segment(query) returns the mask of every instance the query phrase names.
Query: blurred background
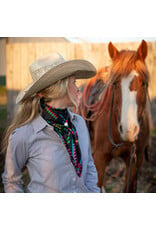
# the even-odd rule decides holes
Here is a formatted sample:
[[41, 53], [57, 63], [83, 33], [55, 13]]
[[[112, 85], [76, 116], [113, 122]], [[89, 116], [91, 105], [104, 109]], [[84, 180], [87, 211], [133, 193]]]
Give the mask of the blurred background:
[[[1, 37], [0, 40], [0, 142], [2, 139], [2, 135], [6, 127], [8, 126], [16, 107], [15, 103], [16, 97], [19, 91], [32, 81], [29, 71], [29, 65], [37, 58], [43, 55], [54, 52], [59, 52], [67, 59], [86, 59], [92, 62], [96, 66], [97, 70], [103, 67], [110, 65], [110, 59], [108, 53], [108, 42], [112, 41], [119, 50], [124, 49], [129, 49], [136, 50], [138, 47], [142, 39], [146, 40], [148, 44], [148, 56], [146, 61], [150, 74], [149, 94], [151, 99], [152, 108], [151, 106], [151, 118], [150, 122], [151, 136], [151, 145], [149, 151], [149, 162], [145, 162], [142, 170], [139, 175], [138, 192], [156, 192], [156, 114], [156, 41], [156, 37], [148, 38], [90, 38], [85, 37], [81, 38], [75, 37], [33, 37]], [[107, 170], [106, 178], [107, 184], [107, 192], [121, 192], [124, 181], [124, 166], [120, 159], [115, 159], [110, 165]], [[3, 165], [3, 161], [1, 158], [0, 163], [0, 169], [2, 172]], [[80, 85], [86, 82], [81, 80], [77, 83]]]

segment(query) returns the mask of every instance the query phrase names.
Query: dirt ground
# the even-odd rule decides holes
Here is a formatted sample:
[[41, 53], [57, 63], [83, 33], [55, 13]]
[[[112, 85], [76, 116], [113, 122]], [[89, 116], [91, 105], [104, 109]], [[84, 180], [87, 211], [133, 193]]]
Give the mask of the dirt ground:
[[[154, 137], [151, 137], [151, 146], [149, 149], [148, 157], [149, 155], [149, 161], [144, 161], [144, 163], [138, 175], [137, 186], [137, 193], [155, 193], [156, 191], [156, 136], [152, 136]], [[114, 158], [108, 167], [107, 166], [105, 179], [106, 181], [106, 192], [119, 193], [121, 193], [123, 190], [125, 179], [125, 175], [124, 177], [125, 171], [125, 166], [121, 158], [116, 158], [115, 160]]]

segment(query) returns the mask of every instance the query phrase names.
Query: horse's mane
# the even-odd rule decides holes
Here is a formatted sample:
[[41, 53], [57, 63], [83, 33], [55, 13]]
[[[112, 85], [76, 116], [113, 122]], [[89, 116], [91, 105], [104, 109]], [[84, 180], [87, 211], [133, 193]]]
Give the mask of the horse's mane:
[[[84, 89], [81, 101], [80, 108], [81, 114], [84, 119], [90, 121], [92, 121], [96, 119], [97, 115], [99, 116], [103, 111], [105, 107], [104, 104], [108, 103], [107, 102], [106, 98], [107, 100], [109, 97], [110, 90], [109, 84], [110, 86], [109, 80], [110, 82], [110, 75], [109, 73], [110, 69], [107, 65], [107, 67], [102, 68], [97, 72], [96, 76], [91, 79], [86, 85]], [[104, 87], [105, 85], [104, 89], [100, 95], [98, 101], [93, 104], [88, 104], [88, 100], [91, 92], [97, 80], [100, 80], [102, 83]], [[88, 118], [87, 113], [88, 115], [88, 111], [89, 111], [91, 111], [92, 115]], [[87, 112], [86, 109], [88, 110]]]

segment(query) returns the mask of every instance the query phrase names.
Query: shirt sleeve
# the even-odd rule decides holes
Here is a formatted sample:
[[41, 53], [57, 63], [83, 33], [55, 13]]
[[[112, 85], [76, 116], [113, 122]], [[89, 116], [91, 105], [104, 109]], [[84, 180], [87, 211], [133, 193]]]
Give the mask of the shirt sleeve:
[[16, 135], [16, 133], [10, 136], [6, 156], [4, 172], [2, 176], [2, 178], [4, 186], [4, 191], [7, 193], [22, 193], [24, 192], [23, 187], [22, 173], [22, 169], [24, 166], [26, 162], [26, 144], [25, 144], [23, 139], [23, 135]]
[[[85, 182], [86, 186], [90, 192], [97, 193], [101, 192], [100, 191], [100, 189], [97, 185], [98, 179], [96, 168], [94, 163], [93, 160], [91, 152], [90, 138], [89, 140], [88, 153], [88, 157], [87, 172], [86, 178]], [[88, 133], [88, 137], [89, 139], [89, 135]]]

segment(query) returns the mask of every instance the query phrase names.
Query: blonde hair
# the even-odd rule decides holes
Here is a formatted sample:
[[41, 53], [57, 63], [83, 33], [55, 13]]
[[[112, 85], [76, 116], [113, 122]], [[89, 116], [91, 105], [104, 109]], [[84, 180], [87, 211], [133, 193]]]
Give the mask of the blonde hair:
[[77, 103], [71, 96], [69, 90], [69, 78], [71, 77], [67, 77], [66, 79], [60, 80], [54, 84], [42, 90], [36, 94], [35, 95], [31, 95], [30, 97], [23, 100], [22, 100], [18, 106], [17, 112], [15, 114], [11, 124], [7, 129], [4, 134], [3, 136], [2, 147], [2, 153], [4, 153], [5, 154], [7, 149], [9, 137], [14, 130], [29, 123], [30, 122], [38, 116], [42, 110], [40, 104], [40, 97], [38, 93], [40, 93], [43, 97], [44, 103], [48, 103], [54, 99], [58, 99], [63, 97], [67, 94], [77, 111], [78, 107]]

